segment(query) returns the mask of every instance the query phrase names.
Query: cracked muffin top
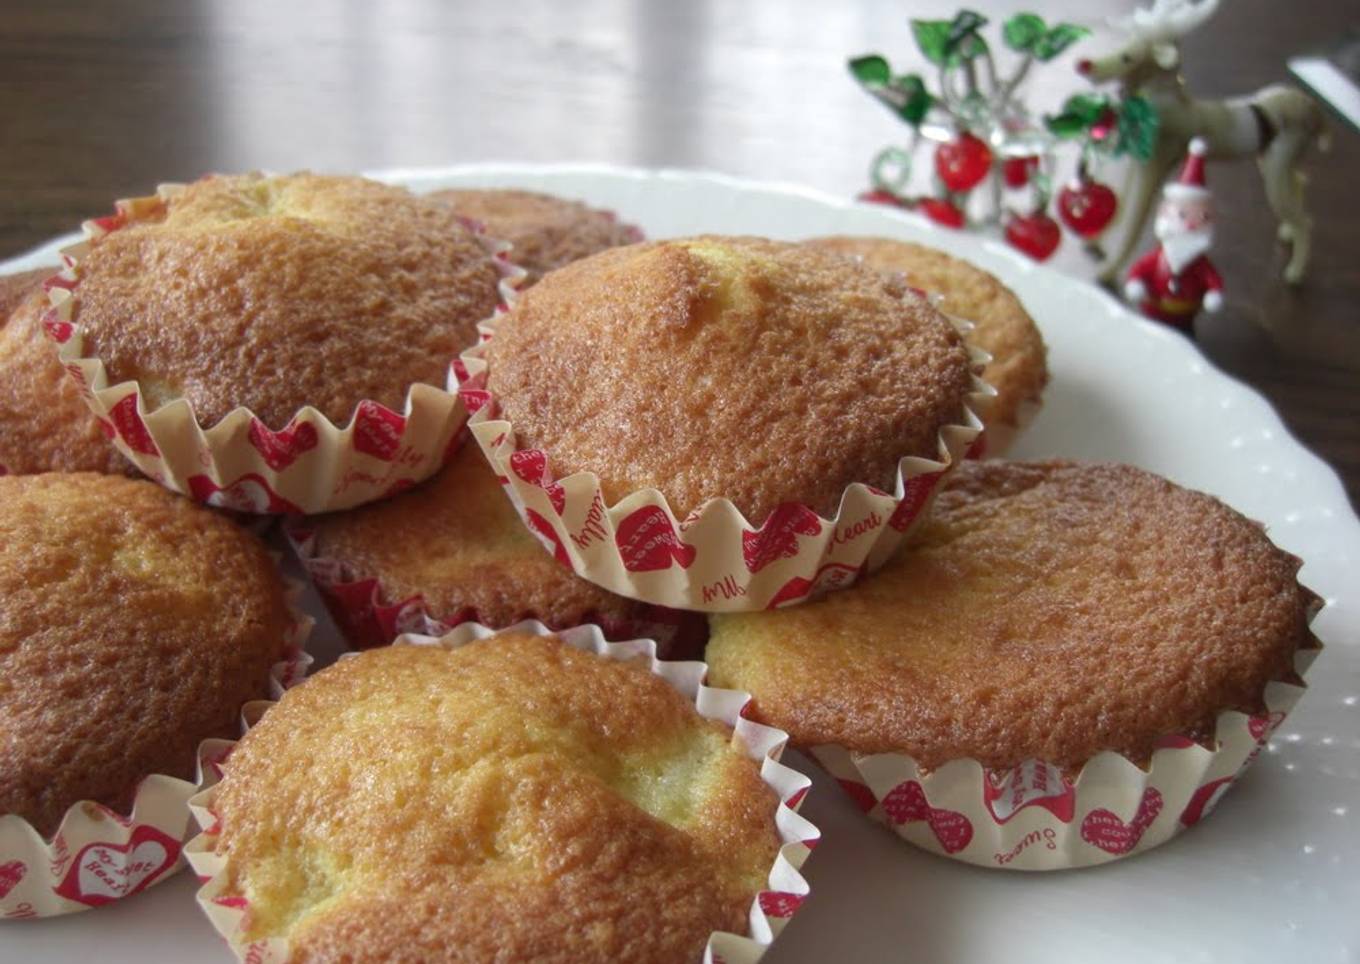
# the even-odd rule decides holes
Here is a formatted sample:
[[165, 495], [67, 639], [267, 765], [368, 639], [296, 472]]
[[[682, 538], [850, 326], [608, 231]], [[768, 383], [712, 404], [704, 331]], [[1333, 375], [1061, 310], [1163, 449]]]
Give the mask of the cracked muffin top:
[[965, 462], [939, 497], [931, 517], [885, 568], [851, 588], [786, 611], [714, 616], [707, 657], [715, 684], [753, 692], [756, 718], [787, 730], [799, 745], [839, 744], [857, 752], [904, 752], [928, 769], [965, 756], [991, 767], [1010, 767], [1033, 758], [1073, 771], [1105, 749], [1144, 763], [1161, 740], [1174, 734], [1209, 741], [1221, 711], [1262, 712], [1268, 682], [1293, 679], [1295, 650], [1316, 646], [1307, 621], [1315, 597], [1296, 583], [1299, 560], [1271, 544], [1260, 526], [1215, 499], [1130, 466], [1057, 462], [997, 462]]
[[[559, 629], [587, 623], [626, 624], [653, 607], [611, 593], [579, 577], [547, 551], [520, 519], [475, 443], [463, 446], [450, 463], [432, 479], [393, 498], [353, 510], [314, 517], [305, 524], [314, 537], [313, 555], [340, 563], [352, 580], [376, 579], [382, 599], [391, 605], [420, 596], [431, 616], [450, 624], [469, 618], [491, 627], [504, 627], [531, 617]], [[388, 639], [366, 641], [368, 645]]]
[[153, 772], [193, 780], [197, 745], [205, 738], [235, 736], [242, 704], [269, 695], [270, 667], [283, 658], [293, 625], [282, 580], [262, 541], [229, 520], [146, 481], [88, 473], [40, 475], [0, 477], [0, 814], [18, 814], [50, 837], [71, 804], [90, 799], [126, 814], [139, 781]]
[[519, 299], [488, 345], [488, 386], [513, 426], [519, 447], [544, 450], [558, 478], [582, 470], [597, 474], [610, 504], [639, 489], [657, 488], [680, 518], [714, 498], [727, 497], [757, 527], [780, 503], [799, 502], [828, 517], [835, 514], [845, 487], [858, 481], [891, 492], [901, 457], [937, 457], [940, 428], [962, 420], [965, 398], [972, 388], [972, 367], [963, 341], [946, 318], [900, 282], [843, 258], [801, 245], [747, 237], [707, 236], [614, 248], [557, 270]]
[[985, 404], [984, 419], [987, 425], [988, 453], [1001, 454], [1022, 425], [1025, 406], [1038, 403], [1048, 379], [1045, 346], [1037, 326], [1017, 296], [996, 277], [966, 261], [924, 245], [880, 237], [832, 236], [808, 240], [806, 244], [855, 258], [880, 271], [902, 274], [909, 285], [942, 296], [941, 310], [972, 322], [977, 327], [965, 337], [992, 356], [981, 376], [998, 394]]
[[97, 239], [79, 265], [73, 322], [86, 333], [85, 353], [103, 360], [111, 384], [136, 379], [152, 409], [181, 396], [189, 400], [201, 425], [211, 426], [242, 405], [275, 430], [282, 429], [304, 405], [315, 407], [336, 425], [347, 425], [358, 402], [369, 399], [402, 412], [410, 385], [420, 382], [445, 387], [450, 360], [476, 340], [475, 324], [491, 316], [498, 301], [499, 271], [485, 247], [446, 204], [358, 177], [251, 174], [207, 177], [171, 194], [159, 211]]
[[25, 292], [0, 330], [0, 473], [21, 475], [55, 471], [85, 471], [126, 474], [136, 470], [118, 453], [59, 361], [57, 351], [42, 329], [42, 320], [49, 304], [40, 284], [52, 271], [31, 272], [22, 285], [15, 281], [23, 276], [0, 277], [0, 301], [7, 283], [11, 290]]
[[778, 799], [724, 725], [702, 719], [689, 701], [640, 661], [615, 661], [573, 648], [557, 638], [510, 632], [454, 648], [404, 644], [367, 651], [341, 661], [289, 692], [235, 748], [213, 806], [221, 830], [215, 848], [226, 859], [224, 894], [245, 898], [247, 939], [284, 938], [292, 961], [388, 960], [698, 961], [713, 930], [745, 932], [751, 902], [764, 887], [780, 843], [774, 820]]
[[446, 201], [461, 215], [481, 222], [490, 237], [511, 242], [510, 260], [527, 271], [524, 287], [534, 284], [546, 273], [600, 251], [642, 240], [642, 232], [634, 226], [620, 222], [612, 212], [592, 208], [581, 202], [538, 192], [513, 189], [453, 189], [431, 193], [430, 197]]

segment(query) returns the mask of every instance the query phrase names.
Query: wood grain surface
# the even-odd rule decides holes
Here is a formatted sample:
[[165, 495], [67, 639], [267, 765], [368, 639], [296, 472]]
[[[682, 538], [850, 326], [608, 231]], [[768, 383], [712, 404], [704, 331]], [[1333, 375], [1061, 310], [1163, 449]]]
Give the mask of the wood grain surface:
[[[212, 171], [309, 168], [336, 171], [491, 160], [606, 162], [695, 167], [804, 183], [844, 196], [863, 188], [868, 158], [900, 133], [895, 121], [854, 87], [844, 68], [846, 56], [878, 49], [906, 66], [916, 57], [906, 25], [907, 16], [949, 17], [956, 5], [878, 0], [856, 3], [585, 0], [577, 3], [318, 0], [0, 0], [0, 257], [15, 255], [108, 209], [111, 200]], [[1354, 502], [1360, 493], [1360, 137], [1336, 123], [1331, 151], [1311, 159], [1309, 192], [1317, 227], [1311, 278], [1297, 290], [1279, 283], [1274, 227], [1254, 164], [1213, 165], [1210, 182], [1218, 200], [1219, 232], [1213, 256], [1228, 280], [1226, 309], [1202, 320], [1199, 341], [1210, 360], [1270, 397], [1292, 431], [1339, 470]], [[1358, 21], [1351, 0], [1316, 0], [1290, 6], [1273, 0], [1234, 0], [1185, 44], [1186, 78], [1199, 95], [1236, 95], [1285, 78], [1286, 57], [1325, 45]], [[981, 2], [970, 5], [993, 18], [1032, 5], [1048, 16], [1097, 23], [1132, 7], [1120, 0]], [[1046, 107], [1084, 86], [1067, 56], [1034, 79], [1032, 101]], [[1082, 50], [1114, 42], [1105, 30]]]

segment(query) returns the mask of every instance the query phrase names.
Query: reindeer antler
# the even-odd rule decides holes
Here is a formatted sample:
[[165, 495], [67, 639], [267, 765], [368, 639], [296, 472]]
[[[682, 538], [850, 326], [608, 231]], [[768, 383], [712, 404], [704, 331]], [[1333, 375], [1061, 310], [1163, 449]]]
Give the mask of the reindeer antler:
[[1178, 40], [1198, 27], [1213, 15], [1217, 9], [1221, 0], [1153, 0], [1152, 7], [1136, 9], [1130, 17], [1123, 21], [1123, 25], [1141, 38], [1156, 42]]

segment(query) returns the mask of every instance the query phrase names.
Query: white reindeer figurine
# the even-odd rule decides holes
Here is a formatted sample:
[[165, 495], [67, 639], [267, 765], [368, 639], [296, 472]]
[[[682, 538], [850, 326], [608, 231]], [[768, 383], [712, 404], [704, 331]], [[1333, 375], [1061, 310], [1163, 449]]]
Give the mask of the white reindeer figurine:
[[1303, 204], [1304, 175], [1297, 169], [1302, 154], [1324, 131], [1323, 113], [1314, 100], [1300, 90], [1286, 85], [1271, 85], [1247, 97], [1227, 100], [1192, 99], [1178, 70], [1180, 62], [1179, 40], [1214, 14], [1220, 0], [1154, 0], [1151, 7], [1138, 9], [1122, 25], [1132, 33], [1124, 47], [1102, 58], [1081, 60], [1076, 69], [1094, 83], [1118, 81], [1120, 97], [1141, 96], [1153, 105], [1160, 119], [1155, 146], [1147, 163], [1134, 165], [1124, 194], [1131, 212], [1125, 237], [1099, 276], [1102, 283], [1117, 284], [1140, 237], [1161, 185], [1182, 158], [1192, 137], [1205, 138], [1210, 160], [1257, 156], [1269, 204], [1279, 221], [1278, 238], [1291, 247], [1282, 277], [1291, 284], [1303, 280], [1310, 251], [1312, 224]]

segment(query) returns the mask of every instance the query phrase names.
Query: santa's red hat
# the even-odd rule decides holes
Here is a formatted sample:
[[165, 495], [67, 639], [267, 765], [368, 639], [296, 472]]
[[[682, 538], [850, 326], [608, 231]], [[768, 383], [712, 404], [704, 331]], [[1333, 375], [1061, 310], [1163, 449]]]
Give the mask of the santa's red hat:
[[1178, 179], [1165, 185], [1164, 195], [1171, 198], [1189, 200], [1199, 198], [1206, 198], [1210, 195], [1206, 185], [1204, 163], [1207, 150], [1207, 145], [1203, 138], [1195, 137], [1190, 141], [1186, 158]]

